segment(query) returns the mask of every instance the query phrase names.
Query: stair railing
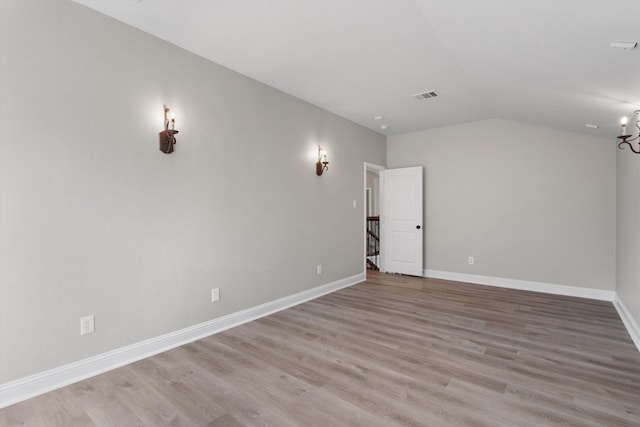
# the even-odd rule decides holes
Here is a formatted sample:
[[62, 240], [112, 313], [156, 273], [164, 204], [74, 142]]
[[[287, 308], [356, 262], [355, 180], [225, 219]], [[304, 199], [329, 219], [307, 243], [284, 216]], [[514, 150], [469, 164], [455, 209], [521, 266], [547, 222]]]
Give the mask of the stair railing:
[[379, 226], [380, 216], [368, 216], [367, 219], [366, 259], [367, 263], [367, 268], [378, 271], [379, 269], [380, 241], [380, 224]]

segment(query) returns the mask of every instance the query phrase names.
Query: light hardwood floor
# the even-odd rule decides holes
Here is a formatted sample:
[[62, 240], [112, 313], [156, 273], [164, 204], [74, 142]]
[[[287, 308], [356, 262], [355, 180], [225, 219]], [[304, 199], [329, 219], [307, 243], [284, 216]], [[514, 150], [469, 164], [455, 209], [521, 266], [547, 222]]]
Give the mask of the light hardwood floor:
[[384, 426], [512, 426], [640, 426], [640, 356], [611, 303], [421, 278], [373, 273], [362, 283], [216, 335], [0, 410], [0, 425], [61, 426]]

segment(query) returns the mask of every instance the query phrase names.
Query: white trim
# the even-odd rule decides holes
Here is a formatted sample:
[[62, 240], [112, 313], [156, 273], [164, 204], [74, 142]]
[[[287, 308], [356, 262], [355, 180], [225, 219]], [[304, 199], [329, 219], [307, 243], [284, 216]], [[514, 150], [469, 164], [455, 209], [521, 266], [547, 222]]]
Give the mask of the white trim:
[[430, 270], [425, 269], [423, 273], [424, 277], [500, 287], [514, 289], [531, 291], [568, 296], [587, 298], [612, 302], [636, 347], [640, 352], [640, 328], [616, 292], [596, 289], [570, 286], [501, 278], [485, 276]]
[[485, 285], [546, 293], [601, 300], [614, 302], [615, 292], [611, 291], [596, 289], [563, 285], [545, 283], [485, 276], [424, 269], [423, 275], [426, 277]]
[[288, 308], [321, 296], [366, 280], [366, 273], [362, 272], [353, 276], [342, 279], [250, 308], [157, 337], [104, 353], [59, 367], [0, 385], [0, 408], [5, 407], [44, 393], [128, 364], [217, 333]]
[[640, 328], [635, 320], [632, 316], [627, 308], [619, 297], [620, 296], [616, 293], [613, 303], [631, 338], [639, 351], [640, 351]]
[[367, 162], [364, 162], [364, 163], [366, 170], [369, 170], [375, 172], [379, 172], [387, 169], [387, 167], [385, 166], [375, 164]]

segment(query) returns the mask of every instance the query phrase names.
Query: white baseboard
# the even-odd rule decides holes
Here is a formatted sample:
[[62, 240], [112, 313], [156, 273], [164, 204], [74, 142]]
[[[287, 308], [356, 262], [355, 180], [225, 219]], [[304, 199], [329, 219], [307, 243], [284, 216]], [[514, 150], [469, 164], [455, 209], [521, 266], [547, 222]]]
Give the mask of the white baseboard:
[[250, 308], [173, 332], [75, 362], [27, 377], [0, 385], [0, 408], [2, 408], [44, 393], [108, 371], [197, 340], [285, 309], [366, 280], [366, 272], [359, 274]]
[[424, 276], [432, 278], [456, 281], [493, 286], [561, 295], [608, 301], [614, 301], [615, 296], [615, 292], [611, 291], [588, 288], [570, 286], [519, 280], [469, 274], [448, 272], [433, 270], [424, 270]]
[[613, 302], [615, 307], [627, 330], [639, 352], [640, 350], [640, 328], [635, 320], [632, 316], [629, 311], [625, 305], [620, 299], [616, 292], [615, 298]]
[[424, 277], [463, 282], [507, 288], [513, 289], [524, 290], [561, 295], [608, 301], [612, 302], [639, 352], [640, 350], [640, 328], [624, 304], [619, 298], [616, 292], [595, 289], [518, 280], [476, 275], [438, 271], [436, 270], [424, 270]]

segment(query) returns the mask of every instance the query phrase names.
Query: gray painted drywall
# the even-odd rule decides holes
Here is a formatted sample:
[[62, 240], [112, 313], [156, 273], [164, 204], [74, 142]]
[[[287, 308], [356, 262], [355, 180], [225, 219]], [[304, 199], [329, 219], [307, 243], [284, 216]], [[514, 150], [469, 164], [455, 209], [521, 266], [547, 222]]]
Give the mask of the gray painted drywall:
[[371, 205], [372, 210], [371, 215], [375, 216], [379, 215], [379, 172], [367, 171], [366, 174], [367, 179], [366, 184], [367, 188], [371, 189]]
[[[147, 339], [363, 272], [363, 162], [386, 164], [385, 137], [97, 13], [73, 2], [44, 0], [4, 0], [0, 17], [0, 302], [0, 384]], [[162, 105], [166, 103], [175, 110], [178, 134], [175, 154], [165, 155], [158, 150], [158, 133], [162, 127]], [[318, 143], [328, 149], [329, 170], [320, 178], [314, 174]], [[79, 317], [90, 314], [96, 315], [96, 333], [80, 337]], [[215, 304], [209, 302], [212, 287], [220, 287], [222, 300]], [[323, 264], [323, 275], [316, 275], [316, 264]]]
[[639, 221], [640, 215], [640, 189], [638, 185], [640, 181], [640, 155], [632, 153], [629, 149], [617, 150], [616, 166], [617, 174], [617, 237], [616, 241], [617, 247], [616, 256], [617, 264], [616, 276], [617, 284], [616, 289], [618, 296], [633, 317], [636, 325], [640, 325], [640, 225]]
[[[425, 244], [424, 261], [425, 269], [607, 290], [615, 290], [615, 145], [609, 140], [553, 130], [510, 121], [492, 119], [397, 136], [388, 137], [387, 146], [388, 167], [424, 166], [425, 186]], [[468, 256], [475, 256], [475, 265], [468, 265]]]

